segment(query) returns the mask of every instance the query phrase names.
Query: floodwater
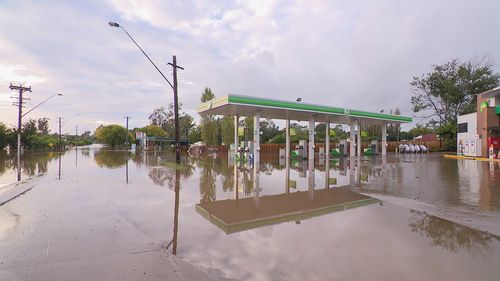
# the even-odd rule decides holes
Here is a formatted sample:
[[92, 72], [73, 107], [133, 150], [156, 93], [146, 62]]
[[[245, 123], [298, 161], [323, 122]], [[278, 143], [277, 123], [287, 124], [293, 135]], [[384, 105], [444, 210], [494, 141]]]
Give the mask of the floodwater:
[[[236, 165], [226, 156], [194, 158], [182, 155], [183, 165], [175, 169], [173, 154], [148, 152], [140, 154], [96, 149], [75, 149], [62, 153], [25, 154], [22, 166], [22, 179], [36, 177], [36, 186], [21, 196], [0, 206], [0, 280], [43, 280], [47, 271], [63, 273], [67, 265], [76, 261], [83, 269], [97, 259], [158, 250], [172, 252], [221, 280], [500, 280], [500, 235], [493, 230], [488, 232], [468, 227], [485, 214], [494, 217], [500, 216], [500, 165], [496, 163], [446, 159], [439, 155], [393, 155], [385, 159], [374, 157], [350, 160], [344, 159], [284, 162], [275, 155], [262, 155], [258, 168], [248, 164]], [[13, 187], [7, 183], [15, 178], [15, 156], [2, 153], [0, 157], [0, 191]], [[418, 208], [419, 204], [441, 208], [467, 216], [471, 211], [475, 216], [462, 218], [467, 224], [455, 223], [454, 217], [445, 219]], [[101, 275], [109, 272], [96, 272], [96, 281]], [[408, 201], [419, 203], [409, 206]]]

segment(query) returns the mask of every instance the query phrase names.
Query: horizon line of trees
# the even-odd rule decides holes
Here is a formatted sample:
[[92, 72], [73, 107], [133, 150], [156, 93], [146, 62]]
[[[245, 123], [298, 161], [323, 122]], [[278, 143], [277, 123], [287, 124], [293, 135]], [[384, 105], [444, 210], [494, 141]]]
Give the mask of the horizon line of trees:
[[[62, 142], [60, 143], [58, 133], [50, 133], [49, 126], [49, 118], [44, 117], [37, 119], [30, 119], [21, 124], [21, 146], [25, 149], [48, 150], [58, 147], [68, 145], [75, 145], [79, 146], [91, 144], [93, 141], [90, 131], [84, 131], [80, 136], [65, 135], [61, 138]], [[17, 128], [13, 127], [9, 127], [3, 123], [0, 122], [0, 150], [9, 147], [17, 150]]]

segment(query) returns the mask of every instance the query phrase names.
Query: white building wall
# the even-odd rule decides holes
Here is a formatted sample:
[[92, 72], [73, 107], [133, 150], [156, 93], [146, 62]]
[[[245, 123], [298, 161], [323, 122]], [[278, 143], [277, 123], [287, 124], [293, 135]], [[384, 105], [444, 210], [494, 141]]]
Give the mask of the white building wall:
[[462, 115], [457, 117], [457, 131], [459, 131], [460, 124], [467, 123], [467, 131], [457, 133], [457, 155], [476, 156], [481, 156], [481, 141], [477, 133], [477, 113], [469, 113], [471, 114]]

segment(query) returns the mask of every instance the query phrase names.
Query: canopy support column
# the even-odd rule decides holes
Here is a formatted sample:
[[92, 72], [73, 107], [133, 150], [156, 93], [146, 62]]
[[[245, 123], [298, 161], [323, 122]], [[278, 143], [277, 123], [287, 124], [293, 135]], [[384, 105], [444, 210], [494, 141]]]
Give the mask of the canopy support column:
[[328, 161], [330, 157], [330, 124], [328, 120], [327, 120], [325, 128], [326, 128], [325, 137], [325, 159]]
[[357, 156], [360, 157], [361, 155], [361, 123], [358, 119], [357, 126]]
[[383, 157], [387, 155], [387, 126], [388, 125], [384, 124], [382, 126], [382, 155]]
[[350, 143], [349, 150], [349, 155], [350, 157], [354, 157], [355, 155], [355, 150], [354, 146], [355, 142], [355, 123], [352, 119], [350, 122], [350, 140], [349, 145]]
[[235, 160], [236, 162], [238, 152], [239, 140], [238, 134], [239, 120], [239, 116], [237, 113], [234, 117], [234, 154]]
[[285, 155], [285, 159], [288, 163], [291, 154], [290, 147], [290, 120], [287, 116], [286, 123], [286, 144], [285, 151], [286, 149]]
[[314, 137], [315, 125], [315, 121], [313, 117], [309, 122], [309, 136], [308, 153], [308, 159], [314, 161]]
[[257, 170], [260, 163], [260, 114], [261, 113], [257, 112], [254, 117], [254, 149], [253, 153], [254, 155], [254, 165], [257, 166]]

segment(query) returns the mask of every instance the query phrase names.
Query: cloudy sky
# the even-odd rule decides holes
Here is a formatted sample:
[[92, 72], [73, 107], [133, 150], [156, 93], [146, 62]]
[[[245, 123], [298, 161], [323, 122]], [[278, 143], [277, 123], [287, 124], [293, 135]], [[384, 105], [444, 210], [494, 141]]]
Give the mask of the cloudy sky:
[[67, 121], [62, 131], [73, 133], [77, 124], [80, 131], [94, 129], [100, 124], [117, 123], [124, 124], [126, 115], [131, 116], [130, 127], [145, 126], [153, 109], [173, 101], [171, 89], [122, 31], [108, 26], [107, 22], [111, 20], [121, 23], [149, 54], [163, 72], [170, 78], [171, 70], [167, 64], [175, 53], [179, 64], [186, 69], [179, 74], [179, 95], [185, 111], [196, 117], [195, 110], [204, 87], [211, 87], [218, 97], [230, 93], [291, 100], [299, 96], [306, 102], [376, 111], [400, 108], [403, 114], [411, 116], [409, 83], [413, 76], [431, 71], [431, 65], [444, 63], [453, 58], [466, 59], [487, 55], [500, 64], [498, 1], [282, 1], [268, 0], [246, 1], [135, 1], [131, 0], [75, 1], [18, 1], [0, 0], [0, 121], [12, 126], [16, 124], [17, 109], [11, 105], [9, 83], [32, 85], [28, 108], [56, 93], [62, 93], [64, 97], [55, 97], [28, 115], [33, 118], [50, 117], [51, 128], [55, 130], [58, 115]]

